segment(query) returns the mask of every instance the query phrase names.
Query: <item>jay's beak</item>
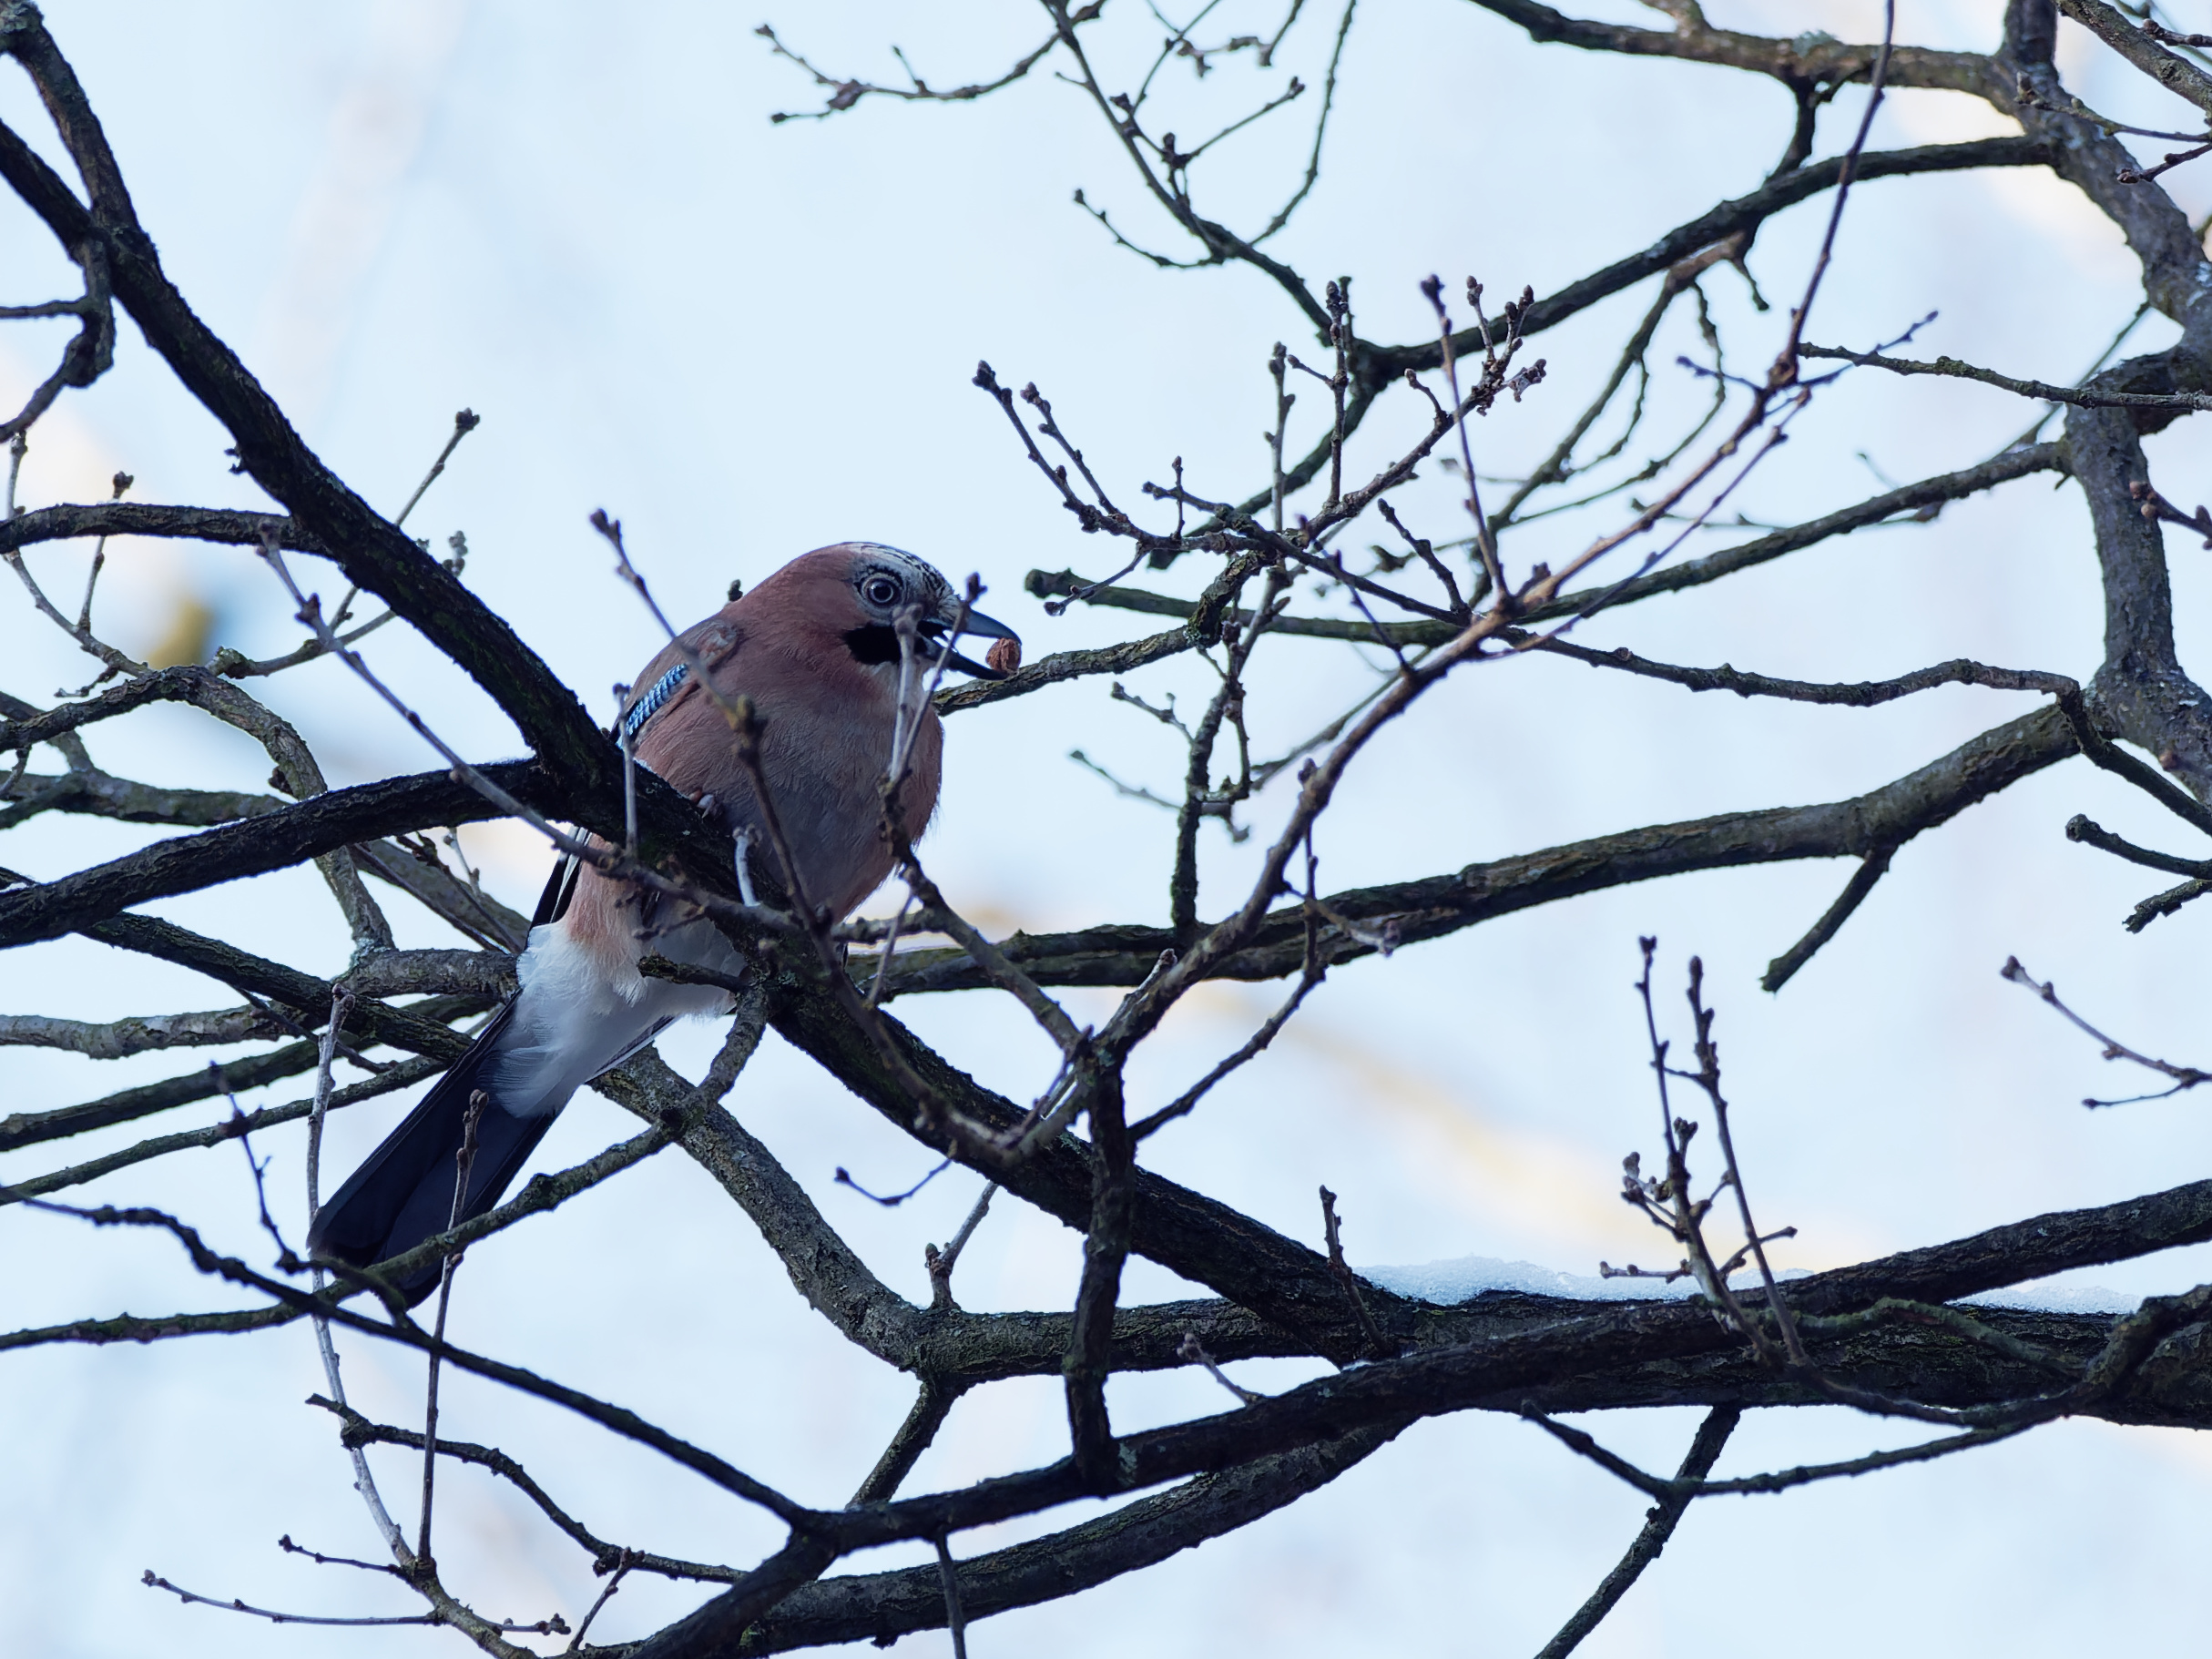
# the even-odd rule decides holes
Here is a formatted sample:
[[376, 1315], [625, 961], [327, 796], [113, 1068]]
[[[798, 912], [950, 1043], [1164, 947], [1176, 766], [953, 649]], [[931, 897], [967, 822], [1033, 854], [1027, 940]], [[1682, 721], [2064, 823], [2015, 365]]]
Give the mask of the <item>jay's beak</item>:
[[1010, 627], [972, 609], [956, 635], [945, 637], [953, 626], [951, 619], [932, 617], [920, 623], [918, 631], [934, 646], [943, 663], [985, 681], [1005, 679], [1005, 672], [969, 658], [953, 648], [953, 640], [964, 636], [1015, 640], [1018, 646], [1018, 636]]

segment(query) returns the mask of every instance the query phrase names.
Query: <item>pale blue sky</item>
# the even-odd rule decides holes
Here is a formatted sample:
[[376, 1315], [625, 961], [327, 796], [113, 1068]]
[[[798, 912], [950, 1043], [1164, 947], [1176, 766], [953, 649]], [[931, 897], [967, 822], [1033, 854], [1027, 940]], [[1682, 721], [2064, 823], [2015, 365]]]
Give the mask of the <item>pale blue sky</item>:
[[[808, 82], [722, 8], [390, 1], [313, 7], [56, 3], [46, 14], [102, 115], [170, 275], [286, 402], [310, 441], [358, 489], [396, 507], [464, 404], [484, 420], [413, 527], [466, 533], [469, 580], [598, 709], [657, 643], [585, 516], [611, 510], [671, 614], [689, 616], [808, 547], [851, 535], [980, 572], [1033, 655], [1139, 632], [1116, 613], [1048, 617], [1020, 589], [1033, 565], [1095, 574], [1119, 561], [1051, 497], [970, 373], [1033, 381], [1132, 510], [1181, 454], [1196, 486], [1241, 495], [1261, 478], [1269, 348], [1310, 335], [1261, 278], [1240, 270], [1166, 274], [1113, 249], [1068, 198], [1077, 186], [1139, 239], [1175, 246], [1075, 89], [1041, 76], [989, 101], [951, 109], [868, 105], [832, 121], [770, 125]], [[2091, 1116], [2074, 1103], [2122, 1078], [1995, 971], [2015, 954], [2155, 1052], [2199, 1060], [2204, 911], [2127, 937], [2117, 920], [2157, 884], [2064, 841], [2076, 810], [2141, 840], [2180, 838], [2122, 786], [2075, 765], [2037, 778], [1916, 844], [1833, 944], [1778, 998], [1756, 988], [1834, 895], [1841, 866], [1779, 866], [1626, 889], [1524, 914], [1333, 976], [1276, 1054], [1226, 1088], [1150, 1155], [1176, 1177], [1318, 1240], [1313, 1188], [1340, 1193], [1354, 1262], [1417, 1262], [1474, 1252], [1589, 1272], [1661, 1243], [1613, 1197], [1618, 1157], [1651, 1149], [1638, 1013], [1629, 994], [1639, 933], [1711, 969], [1748, 1164], [1763, 1219], [1796, 1222], [1807, 1267], [1928, 1243], [2047, 1209], [2110, 1201], [2199, 1173], [2212, 1137], [2188, 1100]], [[1478, 272], [1496, 293], [1542, 292], [1752, 187], [1780, 153], [1787, 106], [1770, 85], [1538, 47], [1457, 0], [1368, 7], [1352, 34], [1325, 177], [1279, 250], [1314, 280], [1348, 270], [1371, 337], [1426, 331], [1417, 284]], [[1711, 1506], [1584, 1651], [1597, 1656], [1915, 1647], [2057, 1654], [2108, 1639], [2113, 1607], [2146, 1648], [2179, 1641], [2212, 1466], [2187, 1435], [2066, 1425], [1935, 1470]], [[12, 1652], [304, 1652], [301, 1633], [182, 1606], [135, 1584], [148, 1566], [208, 1594], [329, 1612], [402, 1609], [398, 1594], [269, 1547], [374, 1548], [321, 1413], [297, 1402], [321, 1384], [305, 1332], [141, 1350], [43, 1349], [0, 1362], [0, 1593]], [[978, 1655], [1534, 1651], [1613, 1562], [1644, 1501], [1514, 1420], [1451, 1420], [1413, 1432], [1296, 1511], [1073, 1603], [995, 1620], [970, 1634]], [[2033, 701], [1953, 687], [1873, 712], [1760, 706], [1519, 660], [1462, 677], [1361, 761], [1319, 840], [1325, 886], [1398, 879], [1672, 818], [1856, 794], [1924, 762]], [[794, 1492], [841, 1501], [897, 1421], [908, 1385], [845, 1349], [698, 1171], [666, 1157], [472, 1256], [455, 1313], [464, 1338], [658, 1417]], [[2085, 675], [2098, 649], [2095, 571], [2077, 496], [2032, 481], [1601, 621], [1589, 642], [1776, 673], [1873, 678], [1959, 655]], [[2136, 298], [2116, 234], [2045, 175], [1881, 184], [1855, 197], [1811, 336], [1865, 344], [1939, 309], [1920, 341], [2014, 373], [2069, 380], [2094, 358]], [[946, 891], [995, 930], [1155, 919], [1164, 912], [1166, 819], [1065, 758], [1077, 746], [1122, 777], [1170, 789], [1172, 741], [1096, 681], [958, 718], [930, 849]], [[1853, 379], [1817, 403], [1734, 506], [1790, 523], [1993, 452], [2033, 417], [2001, 393]], [[30, 505], [103, 494], [118, 466], [146, 499], [261, 504], [219, 453], [227, 441], [123, 323], [116, 371], [39, 427], [23, 479]], [[978, 1184], [950, 1175], [913, 1205], [882, 1213], [832, 1186], [837, 1165], [891, 1187], [926, 1166], [918, 1151], [771, 1041], [732, 1098], [894, 1285], [923, 1293], [924, 1240], [943, 1239]], [[750, 1515], [572, 1420], [451, 1384], [447, 1428], [501, 1441], [606, 1535], [742, 1561], [776, 1542]], [[224, 1303], [147, 1239], [87, 1236], [55, 1217], [0, 1210], [0, 1327]], [[991, 71], [1043, 36], [1041, 14], [841, 4], [767, 15], [820, 62], [891, 78], [894, 41], [938, 85]], [[488, 1612], [574, 1619], [596, 1591], [586, 1562], [506, 1492], [454, 1479], [440, 1559]], [[101, 615], [127, 644], [159, 634], [189, 599], [256, 656], [289, 644], [273, 585], [238, 551], [117, 545]], [[79, 940], [0, 955], [0, 1007], [105, 1019], [228, 993]], [[1619, 297], [1536, 347], [1552, 377], [1475, 433], [1484, 471], [1540, 455], [1607, 368], [1648, 290]], [[343, 933], [311, 873], [151, 907], [321, 973], [342, 965]], [[433, 759], [325, 662], [268, 686], [338, 782]], [[915, 1478], [917, 1491], [1057, 1456], [1056, 1385], [971, 1396]], [[158, 711], [97, 734], [112, 769], [161, 781], [257, 788], [267, 761], [195, 715]], [[961, 1267], [973, 1307], [1065, 1306], [1076, 1241], [1002, 1201]], [[1304, 737], [1371, 682], [1357, 655], [1284, 641], [1257, 670], [1262, 747]], [[1034, 1094], [1049, 1056], [1019, 1014], [979, 997], [900, 1011], [963, 1065]], [[243, 1161], [228, 1146], [87, 1190], [103, 1200], [165, 1203], [251, 1250]], [[1140, 1097], [1167, 1098], [1232, 1047], [1272, 1003], [1267, 988], [1195, 997], [1133, 1074]], [[1763, 361], [1802, 279], [1822, 208], [1761, 234], [1752, 272], [1779, 309], [1760, 318], [1728, 272], [1708, 283], [1741, 365]], [[518, 739], [460, 675], [397, 628], [372, 660], [477, 756]], [[1303, 158], [1304, 105], [1222, 150], [1214, 201], [1248, 226]], [[1912, 1437], [1832, 1411], [1757, 1420], [1728, 1469], [1789, 1464]], [[83, 1098], [186, 1068], [5, 1051], [8, 1110]], [[143, 832], [97, 819], [42, 820], [10, 835], [0, 860], [36, 876], [141, 845]], [[21, 604], [0, 604], [5, 685], [46, 697], [84, 662]], [[1882, 112], [1879, 145], [1939, 142], [2003, 130], [1960, 97], [1901, 94]], [[0, 303], [50, 297], [66, 279], [19, 209], [0, 207]], [[1869, 5], [1714, 6], [1718, 21], [1862, 36]], [[519, 831], [471, 832], [485, 874], [525, 904], [544, 856]], [[1265, 84], [1245, 60], [1163, 94], [1190, 103], [1189, 137]], [[639, 1634], [693, 1603], [698, 1591], [627, 1583], [595, 1634]], [[1215, 1408], [1203, 1379], [1138, 1379], [1116, 1396], [1126, 1422]], [[1901, 35], [1987, 46], [1995, 7], [1901, 7]], [[541, 1165], [576, 1162], [628, 1121], [595, 1097], [564, 1118]], [[412, 1366], [349, 1350], [364, 1409], [417, 1410]], [[2206, 555], [2173, 549], [2184, 658], [2204, 642]], [[417, 1630], [318, 1633], [311, 1650], [384, 1656], [452, 1642]], [[2171, 493], [2193, 505], [2204, 442], [2186, 425], [2153, 445]], [[1691, 1420], [1605, 1422], [1624, 1450], [1671, 1464]], [[2074, 85], [2122, 113], [2163, 109], [2068, 45]], [[2129, 1291], [2183, 1288], [2205, 1253], [2099, 1271]], [[1419, 416], [1384, 404], [1354, 445], [1353, 471], [1404, 443]], [[0, 402], [29, 382], [49, 335], [0, 334]], [[1881, 1586], [1810, 1619], [1796, 1596], [1809, 1571]], [[1254, 855], [1209, 835], [1208, 903], [1225, 908]], [[1441, 474], [1397, 504], [1438, 536], [1459, 534]], [[1306, 17], [1287, 68], [1317, 82], [1334, 16]], [[1593, 517], [1531, 530], [1522, 562], [1573, 550]], [[0, 116], [46, 143], [19, 76], [0, 74]], [[381, 1103], [335, 1125], [341, 1163], [397, 1109]], [[1206, 696], [1188, 661], [1150, 669], [1132, 687]], [[295, 1208], [300, 1142], [270, 1137], [280, 1200]], [[1125, 24], [1101, 61], [1117, 75], [1157, 36]], [[49, 550], [33, 566], [74, 592], [83, 550]], [[1822, 128], [1832, 150], [1860, 106], [1840, 98]], [[1657, 366], [1657, 406], [1699, 394]], [[1166, 1274], [1133, 1271], [1130, 1294], [1177, 1293]], [[1, 1179], [79, 1151], [0, 1160]]]

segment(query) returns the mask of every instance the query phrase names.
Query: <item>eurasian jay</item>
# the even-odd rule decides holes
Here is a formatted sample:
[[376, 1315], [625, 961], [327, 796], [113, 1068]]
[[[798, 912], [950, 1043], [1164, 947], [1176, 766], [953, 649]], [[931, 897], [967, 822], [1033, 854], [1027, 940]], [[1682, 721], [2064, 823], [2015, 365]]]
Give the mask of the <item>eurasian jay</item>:
[[[803, 555], [681, 636], [723, 697], [748, 696], [761, 720], [759, 767], [808, 900], [841, 919], [883, 880], [893, 866], [878, 790], [899, 728], [902, 675], [899, 616], [915, 613], [916, 649], [904, 674], [908, 776], [899, 797], [905, 827], [917, 836], [933, 815], [939, 792], [942, 726], [923, 695], [938, 662], [988, 679], [1004, 676], [955, 652], [953, 631], [1014, 640], [1005, 626], [962, 606], [947, 579], [920, 558], [876, 543], [846, 543]], [[739, 955], [709, 921], [681, 918], [652, 891], [607, 877], [572, 855], [555, 869], [517, 966], [519, 990], [433, 1088], [317, 1214], [307, 1238], [311, 1257], [368, 1267], [446, 1229], [454, 1218], [458, 1155], [472, 1094], [485, 1093], [461, 1217], [473, 1218], [492, 1208], [576, 1089], [638, 1052], [677, 1017], [727, 1012], [733, 1001], [725, 990], [644, 977], [636, 964], [647, 952], [734, 975]], [[729, 724], [673, 643], [651, 660], [630, 691], [616, 730], [641, 763], [732, 830], [741, 868], [782, 881]], [[433, 1265], [399, 1282], [412, 1302], [436, 1287], [441, 1271]]]

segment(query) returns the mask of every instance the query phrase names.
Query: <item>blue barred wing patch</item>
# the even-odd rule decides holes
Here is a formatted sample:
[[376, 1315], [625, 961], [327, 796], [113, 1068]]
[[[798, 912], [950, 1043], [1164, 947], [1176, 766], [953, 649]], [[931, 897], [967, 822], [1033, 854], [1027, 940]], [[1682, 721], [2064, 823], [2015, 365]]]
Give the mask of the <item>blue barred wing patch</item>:
[[622, 738], [632, 743], [656, 713], [669, 701], [689, 676], [688, 665], [678, 664], [668, 671], [637, 699], [623, 718], [620, 728]]

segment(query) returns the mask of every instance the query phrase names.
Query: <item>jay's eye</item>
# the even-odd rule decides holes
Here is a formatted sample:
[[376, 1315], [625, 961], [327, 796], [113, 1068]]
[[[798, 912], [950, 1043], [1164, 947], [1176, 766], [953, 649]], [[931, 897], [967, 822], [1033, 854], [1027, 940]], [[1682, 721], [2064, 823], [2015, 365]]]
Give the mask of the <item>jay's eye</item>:
[[897, 600], [901, 593], [900, 585], [889, 575], [878, 575], [870, 577], [863, 583], [861, 591], [865, 599], [873, 606], [887, 607]]

